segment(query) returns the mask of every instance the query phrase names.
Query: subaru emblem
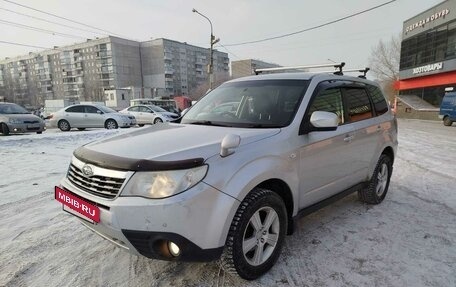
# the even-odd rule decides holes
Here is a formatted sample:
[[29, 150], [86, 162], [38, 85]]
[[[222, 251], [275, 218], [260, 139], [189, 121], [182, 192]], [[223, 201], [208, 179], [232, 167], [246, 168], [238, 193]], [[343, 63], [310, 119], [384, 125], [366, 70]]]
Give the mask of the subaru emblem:
[[82, 172], [84, 176], [88, 177], [93, 176], [93, 172], [92, 168], [88, 165], [87, 164], [82, 167]]

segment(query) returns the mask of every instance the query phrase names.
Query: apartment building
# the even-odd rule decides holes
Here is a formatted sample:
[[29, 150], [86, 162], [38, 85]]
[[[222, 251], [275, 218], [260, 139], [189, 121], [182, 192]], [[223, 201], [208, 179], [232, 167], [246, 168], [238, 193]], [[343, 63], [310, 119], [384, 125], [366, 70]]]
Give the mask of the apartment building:
[[243, 60], [233, 61], [231, 63], [231, 73], [233, 78], [237, 78], [247, 76], [249, 76], [253, 74], [253, 70], [258, 68], [271, 68], [280, 67], [279, 65], [262, 61], [254, 59], [247, 59]]
[[[143, 80], [143, 84], [145, 88], [153, 88], [153, 96], [189, 95], [200, 84], [208, 80], [207, 66], [210, 58], [208, 49], [191, 45], [189, 44], [161, 38], [141, 43], [141, 53]], [[225, 78], [229, 78], [229, 61], [228, 54], [215, 50], [213, 52], [213, 73], [216, 77]]]
[[[143, 91], [141, 97], [188, 95], [191, 90], [207, 79], [207, 68], [209, 53], [207, 49], [165, 39], [158, 39], [145, 42], [138, 42], [110, 36], [63, 47], [56, 47], [52, 49], [17, 57], [0, 60], [0, 98], [26, 106], [37, 107], [43, 104], [45, 100], [56, 99], [65, 99], [71, 101], [105, 101], [104, 91], [135, 87]], [[220, 73], [228, 75], [228, 67], [229, 59], [226, 53], [214, 51], [214, 74]]]
[[142, 82], [139, 43], [137, 42], [110, 36], [102, 39], [89, 40], [85, 42], [63, 47], [56, 47], [52, 49], [13, 58], [7, 58], [0, 61], [0, 92], [6, 101], [11, 101], [26, 106], [32, 106], [36, 107], [43, 104], [46, 99], [66, 99], [70, 101], [80, 100], [85, 101], [102, 101], [104, 97], [104, 89], [126, 86], [141, 86]]

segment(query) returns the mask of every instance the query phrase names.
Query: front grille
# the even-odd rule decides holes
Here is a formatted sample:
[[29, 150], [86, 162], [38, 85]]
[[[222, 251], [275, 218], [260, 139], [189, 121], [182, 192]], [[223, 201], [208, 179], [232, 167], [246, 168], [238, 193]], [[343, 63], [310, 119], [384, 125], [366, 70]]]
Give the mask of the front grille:
[[98, 196], [111, 199], [117, 196], [119, 192], [121, 187], [125, 180], [125, 178], [118, 178], [95, 175], [88, 177], [84, 176], [81, 169], [74, 165], [75, 164], [70, 164], [70, 167], [68, 171], [67, 177], [71, 183], [85, 191]]
[[27, 127], [27, 130], [30, 131], [36, 131], [40, 130], [40, 127]]
[[28, 120], [27, 122], [27, 120], [23, 122], [26, 124], [36, 124], [40, 122], [37, 120]]

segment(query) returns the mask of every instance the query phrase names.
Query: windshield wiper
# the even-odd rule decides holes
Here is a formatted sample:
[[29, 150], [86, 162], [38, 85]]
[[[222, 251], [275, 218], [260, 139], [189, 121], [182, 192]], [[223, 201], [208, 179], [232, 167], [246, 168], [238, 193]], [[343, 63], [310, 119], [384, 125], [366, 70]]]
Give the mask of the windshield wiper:
[[199, 121], [189, 122], [188, 124], [200, 125], [217, 126], [226, 127], [230, 127], [230, 125], [223, 124], [217, 123], [215, 123], [211, 121], [206, 120], [203, 120]]

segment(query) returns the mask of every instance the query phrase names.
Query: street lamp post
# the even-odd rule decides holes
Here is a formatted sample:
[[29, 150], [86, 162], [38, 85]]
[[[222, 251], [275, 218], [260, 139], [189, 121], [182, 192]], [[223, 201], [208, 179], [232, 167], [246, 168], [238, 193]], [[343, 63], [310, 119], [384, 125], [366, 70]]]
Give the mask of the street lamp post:
[[193, 12], [198, 14], [208, 20], [210, 24], [211, 29], [210, 42], [210, 54], [209, 52], [210, 58], [207, 71], [209, 75], [209, 89], [211, 90], [213, 86], [214, 79], [213, 70], [213, 45], [220, 41], [220, 40], [218, 37], [217, 40], [213, 34], [213, 28], [212, 23], [209, 18], [193, 8], [192, 11]]

